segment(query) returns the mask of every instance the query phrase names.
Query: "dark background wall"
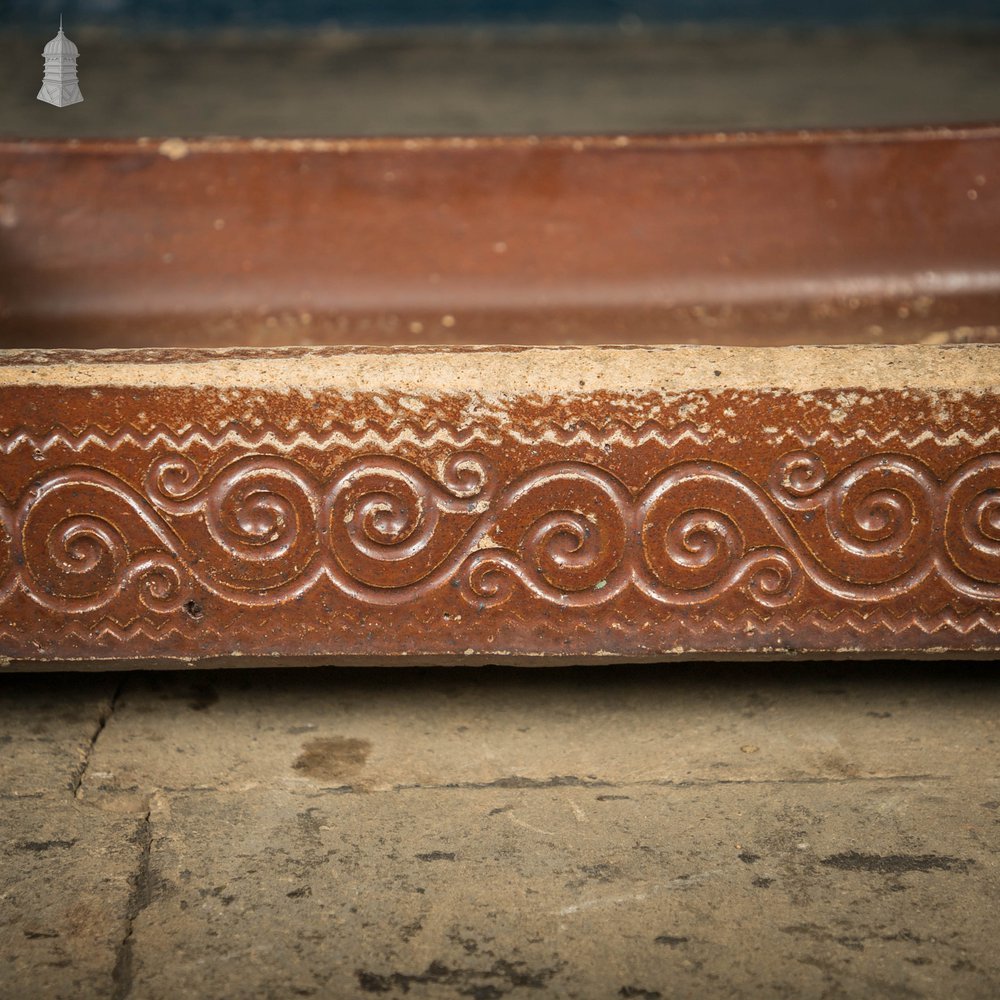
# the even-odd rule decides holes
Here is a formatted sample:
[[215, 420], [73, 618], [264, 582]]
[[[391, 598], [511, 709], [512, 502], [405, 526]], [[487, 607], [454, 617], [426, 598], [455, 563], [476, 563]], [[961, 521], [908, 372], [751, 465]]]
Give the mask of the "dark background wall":
[[62, 12], [68, 22], [131, 26], [169, 27], [303, 25], [325, 23], [350, 29], [395, 28], [443, 25], [608, 24], [623, 23], [731, 22], [829, 24], [924, 23], [946, 21], [1000, 21], [1000, 0], [829, 0], [0, 0], [0, 24], [50, 22]]

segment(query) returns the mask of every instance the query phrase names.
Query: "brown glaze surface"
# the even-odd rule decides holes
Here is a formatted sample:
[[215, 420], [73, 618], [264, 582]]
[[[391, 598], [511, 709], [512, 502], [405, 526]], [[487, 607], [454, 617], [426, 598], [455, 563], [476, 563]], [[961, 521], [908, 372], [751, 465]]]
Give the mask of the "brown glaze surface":
[[312, 351], [7, 353], [0, 418], [0, 653], [9, 660], [346, 659], [428, 657], [444, 661], [735, 654], [928, 652], [979, 653], [1000, 648], [1000, 346], [723, 350], [710, 348], [433, 351]]
[[1000, 131], [992, 128], [656, 137], [358, 140], [0, 141], [0, 347], [457, 343], [670, 343], [781, 344], [996, 340], [1000, 294]]
[[[1000, 130], [982, 129], [664, 138], [0, 143], [0, 542], [0, 659], [30, 665], [60, 662], [519, 660], [787, 654], [988, 654], [1000, 645], [1000, 347], [995, 345], [1000, 304]], [[673, 341], [741, 346], [663, 347]]]

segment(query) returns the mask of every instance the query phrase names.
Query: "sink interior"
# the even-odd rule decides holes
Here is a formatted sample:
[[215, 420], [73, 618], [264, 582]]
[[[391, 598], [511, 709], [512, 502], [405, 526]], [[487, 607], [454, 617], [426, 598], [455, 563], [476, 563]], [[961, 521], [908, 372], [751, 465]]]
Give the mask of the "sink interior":
[[309, 140], [85, 140], [0, 142], [0, 346], [4, 348], [277, 346], [286, 345], [699, 343], [733, 345], [989, 342], [1000, 339], [1000, 128], [608, 137]]

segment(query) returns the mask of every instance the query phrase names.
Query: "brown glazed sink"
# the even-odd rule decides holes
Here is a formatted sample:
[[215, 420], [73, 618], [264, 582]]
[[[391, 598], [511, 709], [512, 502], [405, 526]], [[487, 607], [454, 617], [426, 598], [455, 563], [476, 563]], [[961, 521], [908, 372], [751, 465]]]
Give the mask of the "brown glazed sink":
[[1000, 626], [1000, 128], [862, 132], [538, 139], [7, 141], [0, 148], [0, 654], [13, 667], [274, 662], [537, 662], [751, 655], [996, 655]]

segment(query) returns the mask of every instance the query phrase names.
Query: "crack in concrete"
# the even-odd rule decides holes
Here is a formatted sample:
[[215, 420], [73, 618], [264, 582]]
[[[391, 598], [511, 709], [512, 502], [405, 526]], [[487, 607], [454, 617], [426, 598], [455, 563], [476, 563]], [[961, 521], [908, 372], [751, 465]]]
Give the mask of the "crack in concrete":
[[119, 699], [125, 687], [125, 678], [121, 678], [110, 698], [99, 714], [94, 731], [84, 749], [81, 762], [73, 776], [71, 783], [71, 790], [74, 798], [80, 798], [82, 794], [82, 785], [98, 740], [103, 732], [115, 710]]
[[134, 931], [137, 918], [150, 905], [152, 894], [151, 889], [152, 805], [140, 821], [134, 839], [140, 851], [136, 873], [131, 880], [131, 890], [126, 905], [125, 922], [125, 932], [117, 948], [115, 965], [112, 972], [112, 1000], [124, 1000], [131, 995], [133, 985]]
[[[646, 788], [699, 789], [726, 786], [779, 785], [848, 785], [857, 783], [908, 782], [919, 781], [936, 782], [953, 780], [951, 775], [919, 773], [915, 774], [866, 775], [834, 777], [822, 776], [802, 776], [796, 777], [670, 780], [666, 779], [631, 780], [614, 780], [568, 776], [537, 778], [510, 776], [482, 782], [456, 782], [437, 784], [403, 783], [385, 786], [371, 785], [345, 785], [306, 787], [294, 789], [307, 796], [324, 795], [364, 795], [421, 791], [496, 790], [512, 789], [531, 790], [571, 787], [596, 790]], [[243, 793], [246, 789], [243, 785], [189, 786], [163, 785], [145, 788], [135, 784], [122, 787], [99, 787], [95, 790], [105, 795], [208, 794]], [[272, 790], [288, 790], [278, 782], [268, 787]]]
[[[566, 787], [594, 789], [661, 788], [694, 789], [733, 785], [799, 785], [869, 783], [903, 781], [948, 781], [951, 776], [923, 773], [919, 774], [861, 775], [836, 777], [822, 776], [799, 776], [795, 777], [669, 780], [658, 779], [623, 781], [567, 776], [557, 776], [540, 779], [516, 776], [510, 776], [482, 782], [461, 782], [437, 784], [398, 784], [382, 788], [367, 785], [359, 786], [348, 785], [319, 787], [311, 790], [316, 793], [337, 794], [369, 794], [381, 792], [511, 789], [542, 789]], [[173, 788], [165, 791], [181, 792], [189, 789]], [[214, 791], [227, 791], [222, 786]]]

